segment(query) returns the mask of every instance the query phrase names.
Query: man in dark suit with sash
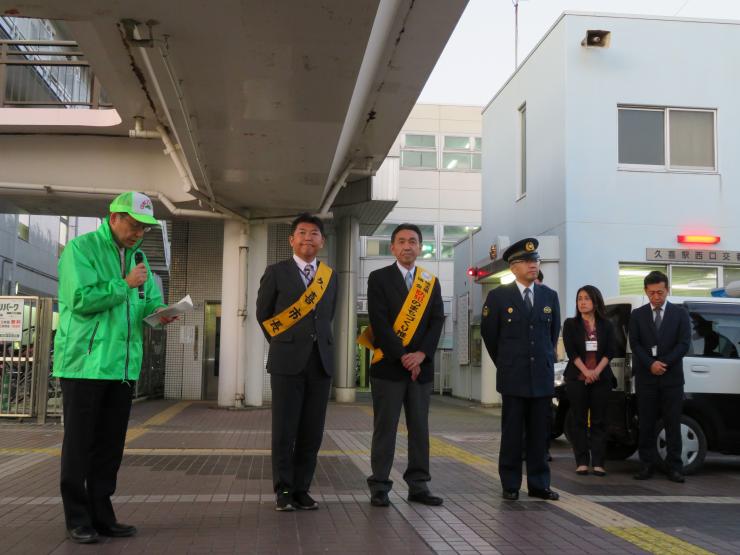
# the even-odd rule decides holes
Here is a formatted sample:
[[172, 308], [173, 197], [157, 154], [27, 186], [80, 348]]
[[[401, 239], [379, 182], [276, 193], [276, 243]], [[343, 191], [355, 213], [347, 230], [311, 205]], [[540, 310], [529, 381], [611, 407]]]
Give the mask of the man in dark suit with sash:
[[360, 343], [374, 351], [370, 370], [374, 419], [371, 455], [372, 475], [367, 479], [373, 506], [386, 507], [390, 504], [388, 495], [393, 483], [389, 478], [393, 463], [400, 412], [404, 407], [408, 437], [408, 465], [403, 477], [409, 488], [408, 500], [428, 505], [442, 505], [443, 499], [430, 493], [428, 414], [434, 374], [433, 367], [434, 356], [444, 323], [444, 309], [439, 282], [433, 275], [414, 264], [421, 251], [422, 235], [418, 225], [404, 223], [396, 227], [391, 236], [391, 250], [397, 260], [394, 264], [371, 272], [368, 279], [368, 312], [371, 326], [359, 339]]
[[315, 259], [324, 244], [323, 222], [315, 216], [301, 214], [292, 223], [289, 241], [294, 253], [292, 258], [267, 267], [261, 280], [257, 298], [256, 315], [270, 344], [267, 367], [271, 377], [272, 399], [272, 469], [277, 511], [285, 511], [318, 509], [318, 505], [308, 492], [314, 473], [322, 437], [334, 366], [331, 327], [335, 309], [337, 291], [336, 280], [331, 268]]
[[550, 489], [550, 470], [547, 458], [551, 399], [554, 393], [554, 370], [555, 350], [561, 325], [558, 294], [548, 287], [535, 283], [539, 269], [538, 241], [532, 237], [513, 243], [502, 255], [516, 279], [510, 284], [500, 286], [489, 293], [483, 307], [481, 323], [481, 335], [496, 367], [497, 390], [502, 396], [502, 430], [499, 459], [499, 473], [502, 484], [504, 500], [518, 500], [522, 479], [523, 436], [526, 441], [526, 463], [528, 496], [555, 501], [560, 496]]
[[629, 324], [629, 339], [632, 352], [632, 371], [635, 378], [638, 402], [640, 471], [633, 478], [640, 480], [650, 479], [656, 464], [656, 426], [659, 414], [665, 425], [667, 449], [666, 465], [668, 478], [675, 482], [684, 483], [680, 426], [684, 392], [683, 358], [690, 348], [691, 328], [688, 312], [666, 301], [669, 291], [667, 275], [658, 271], [652, 271], [644, 279], [644, 287], [649, 303], [632, 311]]

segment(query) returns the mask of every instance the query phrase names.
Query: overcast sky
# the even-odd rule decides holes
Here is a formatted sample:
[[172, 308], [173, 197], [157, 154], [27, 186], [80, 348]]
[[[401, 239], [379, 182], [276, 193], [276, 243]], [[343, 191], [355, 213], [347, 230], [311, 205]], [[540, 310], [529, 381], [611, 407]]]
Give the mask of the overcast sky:
[[[484, 106], [511, 74], [514, 66], [514, 12], [512, 0], [470, 0], [468, 5], [422, 93], [418, 103], [463, 104]], [[695, 18], [726, 19], [740, 20], [740, 0], [521, 0], [519, 7], [519, 60], [523, 60], [563, 11], [664, 15]]]

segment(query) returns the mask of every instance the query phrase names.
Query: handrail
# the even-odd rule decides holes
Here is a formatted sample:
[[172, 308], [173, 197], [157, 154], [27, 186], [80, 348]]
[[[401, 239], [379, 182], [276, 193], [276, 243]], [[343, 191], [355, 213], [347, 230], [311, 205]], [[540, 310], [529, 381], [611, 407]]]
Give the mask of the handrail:
[[[2, 39], [0, 43], [0, 107], [56, 107], [72, 109], [86, 108], [93, 109], [113, 107], [103, 100], [104, 94], [97, 78], [76, 41], [34, 40], [12, 40]], [[57, 51], [42, 47], [60, 47]]]

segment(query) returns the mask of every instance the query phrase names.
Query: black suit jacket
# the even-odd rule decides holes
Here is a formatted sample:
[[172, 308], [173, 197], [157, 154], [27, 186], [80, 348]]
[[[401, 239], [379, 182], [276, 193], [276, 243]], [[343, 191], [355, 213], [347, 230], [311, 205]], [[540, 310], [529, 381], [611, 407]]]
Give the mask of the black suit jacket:
[[432, 381], [434, 356], [444, 324], [444, 308], [439, 280], [435, 280], [431, 297], [415, 333], [408, 346], [404, 347], [401, 340], [394, 332], [393, 325], [408, 294], [402, 273], [395, 262], [391, 265], [371, 272], [368, 279], [367, 293], [369, 318], [373, 333], [375, 346], [381, 348], [385, 358], [370, 367], [371, 377], [394, 380], [409, 380], [411, 375], [403, 366], [400, 360], [405, 353], [420, 351], [425, 353], [426, 357], [421, 366], [421, 372], [416, 381], [423, 383]]
[[[579, 357], [585, 364], [586, 354], [586, 332], [582, 319], [574, 317], [566, 319], [563, 325], [563, 343], [569, 359], [564, 375], [567, 380], [576, 380], [581, 371], [575, 366], [574, 360]], [[615, 332], [610, 321], [597, 318], [596, 323], [597, 351], [595, 351], [597, 364], [604, 357], [610, 360], [615, 356]], [[610, 364], [606, 365], [599, 376], [599, 380], [607, 380], [611, 383], [614, 377]]]
[[560, 330], [560, 312], [558, 294], [547, 286], [534, 284], [534, 307], [528, 312], [516, 282], [501, 286], [489, 292], [484, 305], [481, 323], [481, 335], [497, 370], [497, 391], [504, 395], [523, 397], [544, 397], [554, 395], [554, 372], [555, 350]]
[[[330, 377], [334, 374], [332, 322], [336, 305], [337, 285], [336, 274], [332, 273], [327, 289], [314, 310], [287, 330], [271, 338], [263, 327], [262, 331], [270, 344], [267, 366], [268, 373], [295, 375], [302, 371], [306, 364], [316, 341], [324, 370]], [[300, 270], [292, 258], [267, 267], [261, 279], [257, 297], [256, 316], [260, 323], [278, 314], [293, 304], [306, 289]]]
[[[690, 348], [691, 340], [691, 327], [687, 311], [666, 301], [663, 319], [660, 330], [656, 329], [651, 305], [649, 303], [632, 311], [629, 324], [629, 340], [632, 352], [632, 372], [637, 381], [637, 387], [647, 387], [660, 385], [684, 385], [683, 358]], [[667, 363], [666, 373], [657, 377], [650, 372], [650, 366], [656, 360]], [[652, 346], [657, 346], [657, 357], [652, 355]]]

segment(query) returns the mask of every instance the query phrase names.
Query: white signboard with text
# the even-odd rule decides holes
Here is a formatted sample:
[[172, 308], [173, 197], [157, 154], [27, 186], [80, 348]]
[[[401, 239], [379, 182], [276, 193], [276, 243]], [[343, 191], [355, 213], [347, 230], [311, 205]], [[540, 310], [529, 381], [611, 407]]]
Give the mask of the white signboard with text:
[[0, 342], [4, 342], [21, 341], [23, 332], [23, 323], [24, 299], [14, 299], [12, 300], [0, 300]]

